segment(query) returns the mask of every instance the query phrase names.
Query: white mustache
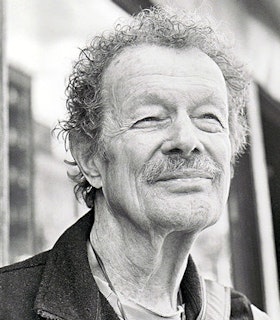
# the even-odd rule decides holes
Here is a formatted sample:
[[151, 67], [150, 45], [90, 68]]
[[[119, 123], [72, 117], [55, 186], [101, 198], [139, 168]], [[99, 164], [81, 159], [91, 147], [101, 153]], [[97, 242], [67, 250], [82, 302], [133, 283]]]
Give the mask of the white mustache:
[[173, 177], [199, 177], [213, 179], [217, 179], [221, 175], [222, 171], [221, 165], [220, 165], [209, 156], [201, 155], [192, 155], [187, 158], [183, 158], [179, 155], [170, 155], [164, 159], [158, 160], [153, 160], [149, 161], [145, 164], [142, 172], [142, 176], [143, 180], [149, 184], [153, 184], [160, 180], [166, 180]]

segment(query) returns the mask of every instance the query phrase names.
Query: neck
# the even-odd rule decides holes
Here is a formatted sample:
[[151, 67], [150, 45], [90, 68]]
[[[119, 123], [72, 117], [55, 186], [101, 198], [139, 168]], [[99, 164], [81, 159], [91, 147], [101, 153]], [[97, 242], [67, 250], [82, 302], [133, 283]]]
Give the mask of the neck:
[[[191, 246], [194, 240], [195, 236], [181, 231], [159, 231], [143, 229], [136, 225], [130, 220], [121, 216], [116, 216], [110, 212], [104, 202], [97, 199], [95, 206], [95, 221], [90, 236], [91, 242], [102, 261], [108, 276], [114, 288], [122, 297], [130, 300], [156, 312], [164, 313], [171, 313], [177, 310], [177, 301], [180, 284], [185, 271]], [[95, 274], [105, 280], [103, 274], [97, 264], [94, 269]]]

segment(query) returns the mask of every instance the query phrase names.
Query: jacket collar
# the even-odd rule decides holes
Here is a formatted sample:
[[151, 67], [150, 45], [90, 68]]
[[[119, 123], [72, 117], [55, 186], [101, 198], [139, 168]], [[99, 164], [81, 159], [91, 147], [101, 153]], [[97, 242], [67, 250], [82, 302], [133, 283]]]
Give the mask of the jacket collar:
[[[34, 308], [38, 314], [47, 319], [58, 320], [62, 319], [73, 320], [83, 319], [84, 320], [118, 320], [117, 316], [108, 302], [100, 293], [91, 273], [87, 255], [87, 243], [94, 220], [94, 212], [91, 210], [66, 231], [59, 239], [50, 252], [48, 257], [35, 303]], [[194, 264], [190, 256], [186, 271], [181, 284], [182, 295], [186, 308], [186, 319], [197, 319], [202, 306], [202, 291], [201, 280]]]
[[[50, 252], [48, 257], [35, 303], [34, 307], [38, 314], [48, 319], [62, 319], [73, 320], [82, 319], [86, 320], [101, 319], [96, 317], [98, 314], [98, 308], [104, 304], [103, 299], [99, 293], [97, 286], [92, 276], [88, 261], [86, 244], [94, 219], [94, 213], [90, 211], [64, 233], [59, 239]], [[105, 312], [110, 313], [110, 307]], [[119, 318], [109, 318], [113, 320]]]

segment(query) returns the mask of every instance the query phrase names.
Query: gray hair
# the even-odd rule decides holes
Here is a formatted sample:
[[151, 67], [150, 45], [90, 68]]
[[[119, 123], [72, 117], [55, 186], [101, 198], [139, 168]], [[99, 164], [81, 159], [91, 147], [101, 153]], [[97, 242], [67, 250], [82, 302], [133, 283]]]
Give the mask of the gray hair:
[[[104, 112], [102, 101], [102, 78], [105, 70], [112, 60], [126, 48], [143, 44], [149, 44], [174, 48], [185, 48], [196, 47], [213, 59], [221, 70], [227, 85], [229, 104], [229, 119], [230, 137], [232, 148], [232, 164], [245, 148], [247, 132], [246, 110], [248, 81], [244, 67], [236, 58], [231, 49], [224, 39], [215, 29], [208, 20], [200, 17], [195, 14], [188, 14], [182, 10], [178, 11], [168, 8], [153, 7], [142, 11], [137, 15], [125, 22], [119, 22], [111, 32], [107, 32], [95, 37], [87, 47], [81, 50], [79, 57], [73, 68], [66, 91], [67, 101], [68, 119], [59, 123], [60, 131], [65, 141], [69, 138], [71, 144], [83, 144], [86, 157], [104, 153], [101, 131], [103, 126]], [[77, 196], [82, 196], [88, 207], [92, 207], [94, 202], [95, 190], [88, 182], [80, 171], [75, 175], [69, 175], [76, 183], [74, 190]]]

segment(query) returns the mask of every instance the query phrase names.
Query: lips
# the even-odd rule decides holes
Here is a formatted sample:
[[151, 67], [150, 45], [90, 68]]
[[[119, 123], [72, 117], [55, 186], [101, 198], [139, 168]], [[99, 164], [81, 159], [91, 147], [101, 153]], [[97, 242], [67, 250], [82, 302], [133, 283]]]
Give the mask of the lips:
[[214, 178], [213, 175], [208, 172], [198, 170], [188, 169], [189, 170], [185, 170], [182, 172], [169, 172], [163, 173], [154, 181], [156, 182], [172, 180], [185, 180], [204, 179], [212, 179]]

